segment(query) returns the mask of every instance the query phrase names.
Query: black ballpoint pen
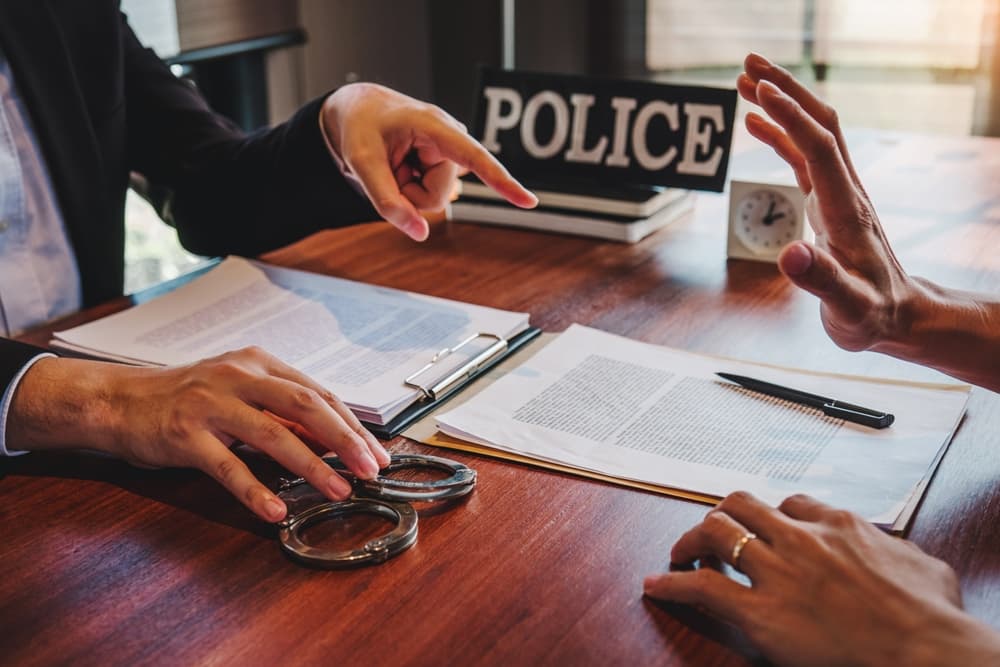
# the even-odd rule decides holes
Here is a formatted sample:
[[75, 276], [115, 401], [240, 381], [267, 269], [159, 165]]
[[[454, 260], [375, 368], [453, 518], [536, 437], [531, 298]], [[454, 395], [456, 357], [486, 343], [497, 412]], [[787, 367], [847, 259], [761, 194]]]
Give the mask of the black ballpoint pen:
[[874, 428], [881, 429], [890, 426], [894, 421], [894, 415], [830, 398], [786, 387], [739, 375], [717, 372], [716, 375], [754, 391], [820, 409], [827, 415]]

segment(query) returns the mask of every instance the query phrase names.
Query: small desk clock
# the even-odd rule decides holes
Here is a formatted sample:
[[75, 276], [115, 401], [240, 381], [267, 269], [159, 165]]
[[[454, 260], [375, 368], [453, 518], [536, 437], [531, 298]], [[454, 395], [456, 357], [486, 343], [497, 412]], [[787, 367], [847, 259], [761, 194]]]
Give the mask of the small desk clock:
[[732, 180], [730, 186], [729, 223], [727, 247], [727, 257], [775, 262], [782, 248], [789, 243], [796, 240], [813, 241], [813, 231], [806, 221], [804, 197], [796, 186], [776, 183]]

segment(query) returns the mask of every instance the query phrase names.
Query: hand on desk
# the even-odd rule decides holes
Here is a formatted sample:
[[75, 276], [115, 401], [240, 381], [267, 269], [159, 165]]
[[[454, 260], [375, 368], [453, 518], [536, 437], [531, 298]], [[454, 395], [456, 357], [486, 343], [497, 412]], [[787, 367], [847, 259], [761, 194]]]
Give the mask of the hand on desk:
[[708, 567], [647, 577], [644, 588], [647, 596], [666, 601], [697, 605], [742, 629], [753, 643], [779, 665], [875, 665], [990, 664], [1000, 656], [1000, 638], [963, 612], [957, 577], [948, 565], [923, 553], [910, 542], [888, 536], [854, 514], [832, 508], [804, 495], [788, 498], [776, 510], [749, 494], [740, 492], [725, 498], [701, 523], [681, 537], [671, 551], [672, 563], [689, 564], [709, 556], [732, 564], [733, 549], [748, 531], [757, 536], [745, 542], [738, 558], [738, 566], [753, 582], [749, 588]]
[[792, 282], [820, 298], [822, 322], [834, 342], [849, 350], [872, 350], [920, 363], [994, 390], [1000, 390], [1000, 302], [997, 298], [946, 289], [907, 274], [896, 258], [886, 238], [874, 208], [852, 164], [835, 110], [822, 102], [789, 73], [755, 53], [745, 59], [745, 69], [736, 82], [741, 96], [761, 106], [774, 122], [752, 112], [745, 118], [749, 132], [772, 148], [791, 165], [806, 199], [808, 217], [816, 233], [816, 246], [801, 242], [791, 243], [779, 256], [779, 267]]
[[453, 192], [459, 169], [471, 171], [515, 205], [527, 208], [537, 205], [537, 198], [517, 182], [489, 151], [471, 137], [464, 126], [441, 109], [378, 85], [359, 83], [341, 87], [327, 99], [322, 112], [322, 125], [333, 150], [360, 181], [367, 196], [381, 216], [415, 240], [422, 241], [429, 235], [428, 222], [417, 210], [439, 210], [444, 208]]
[[298, 371], [260, 349], [248, 348], [179, 368], [142, 368], [82, 360], [49, 358], [36, 362], [24, 377], [15, 394], [8, 423], [8, 441], [28, 450], [52, 449], [62, 446], [84, 446], [103, 451], [140, 465], [195, 467], [215, 478], [251, 510], [267, 521], [279, 521], [287, 514], [284, 504], [257, 479], [229, 447], [237, 440], [261, 450], [333, 500], [348, 498], [352, 487], [320, 459], [295, 432], [307, 431], [314, 446], [337, 453], [357, 476], [371, 479], [390, 461], [386, 451], [339, 399]]

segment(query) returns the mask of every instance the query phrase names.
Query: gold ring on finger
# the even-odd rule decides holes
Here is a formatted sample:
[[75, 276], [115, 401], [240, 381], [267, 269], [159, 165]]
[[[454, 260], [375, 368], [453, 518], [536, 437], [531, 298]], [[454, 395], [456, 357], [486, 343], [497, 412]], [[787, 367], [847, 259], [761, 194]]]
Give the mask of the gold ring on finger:
[[757, 535], [752, 532], [747, 532], [738, 538], [732, 549], [731, 558], [731, 565], [737, 570], [742, 572], [739, 566], [740, 559], [743, 551], [747, 544], [753, 540], [757, 539]]

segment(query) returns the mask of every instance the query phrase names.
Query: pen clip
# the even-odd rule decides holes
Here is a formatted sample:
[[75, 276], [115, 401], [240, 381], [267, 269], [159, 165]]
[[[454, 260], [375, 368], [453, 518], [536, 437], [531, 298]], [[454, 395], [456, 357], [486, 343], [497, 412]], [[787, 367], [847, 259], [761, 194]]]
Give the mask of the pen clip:
[[826, 415], [878, 429], [888, 428], [894, 421], [894, 415], [876, 411], [855, 405], [838, 401], [832, 401], [822, 406], [822, 410]]

